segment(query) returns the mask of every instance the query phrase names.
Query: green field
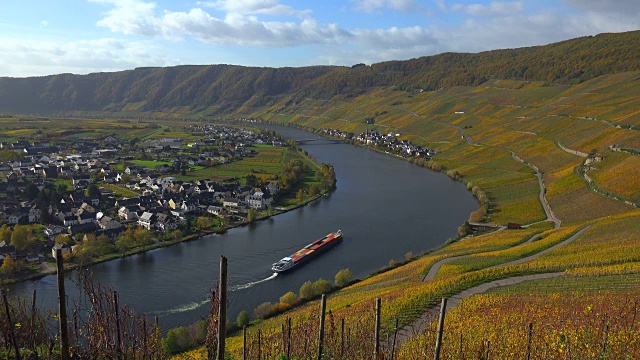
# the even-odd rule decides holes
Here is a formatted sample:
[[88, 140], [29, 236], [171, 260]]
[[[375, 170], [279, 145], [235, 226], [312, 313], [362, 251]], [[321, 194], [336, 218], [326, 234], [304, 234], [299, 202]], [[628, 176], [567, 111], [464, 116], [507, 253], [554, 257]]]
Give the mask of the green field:
[[164, 161], [144, 160], [132, 160], [131, 162], [138, 165], [151, 169], [153, 169], [157, 166], [164, 165], [172, 165], [172, 163], [168, 161]]

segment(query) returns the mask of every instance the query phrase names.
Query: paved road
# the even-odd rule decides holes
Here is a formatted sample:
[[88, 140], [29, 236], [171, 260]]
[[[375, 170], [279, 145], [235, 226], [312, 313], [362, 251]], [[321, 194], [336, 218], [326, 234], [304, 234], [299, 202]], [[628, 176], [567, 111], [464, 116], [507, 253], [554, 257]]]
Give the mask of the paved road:
[[534, 170], [539, 183], [540, 192], [539, 193], [539, 199], [547, 218], [547, 221], [551, 221], [554, 222], [554, 228], [560, 228], [561, 224], [561, 220], [556, 217], [551, 208], [545, 196], [546, 192], [546, 187], [541, 173], [538, 167], [525, 161], [521, 158], [514, 152], [510, 151], [511, 154], [514, 159], [524, 164]]
[[515, 265], [521, 264], [527, 262], [561, 247], [566, 245], [572, 242], [582, 235], [585, 232], [593, 226], [593, 223], [583, 228], [570, 237], [563, 241], [551, 247], [530, 256], [520, 259], [505, 263], [489, 267], [488, 269], [506, 266]]
[[[466, 255], [463, 255], [451, 257], [440, 260], [433, 265], [432, 266], [427, 274], [423, 279], [423, 281], [427, 281], [432, 280], [436, 278], [437, 273], [443, 265], [456, 260], [465, 258], [469, 257], [474, 254], [470, 254]], [[515, 246], [520, 246], [528, 244], [532, 242], [540, 236], [540, 234], [536, 234], [527, 239], [524, 243], [519, 244]], [[502, 264], [497, 266], [503, 266]]]
[[[447, 311], [459, 305], [461, 300], [477, 294], [481, 294], [493, 288], [512, 285], [531, 280], [551, 278], [562, 276], [563, 272], [548, 273], [510, 277], [499, 280], [492, 281], [472, 287], [450, 297], [448, 301]], [[434, 315], [437, 310], [433, 308], [426, 311], [422, 316], [411, 323], [398, 330], [398, 343], [400, 344], [412, 337], [424, 331], [433, 320]], [[525, 258], [505, 263], [490, 267], [487, 269], [519, 264], [527, 262], [572, 242], [594, 225], [588, 225], [577, 232], [567, 239], [549, 248]], [[433, 279], [442, 265], [452, 261], [470, 256], [471, 255], [463, 255], [440, 260], [434, 264], [423, 281], [429, 281]], [[517, 246], [528, 244], [532, 242], [540, 236], [540, 234], [535, 234], [526, 241]]]
[[550, 273], [518, 276], [492, 281], [487, 283], [481, 284], [463, 291], [454, 296], [448, 298], [448, 302], [446, 312], [458, 306], [462, 300], [471, 296], [484, 293], [492, 289], [505, 286], [509, 286], [528, 281], [560, 277], [564, 275], [564, 272], [556, 272]]

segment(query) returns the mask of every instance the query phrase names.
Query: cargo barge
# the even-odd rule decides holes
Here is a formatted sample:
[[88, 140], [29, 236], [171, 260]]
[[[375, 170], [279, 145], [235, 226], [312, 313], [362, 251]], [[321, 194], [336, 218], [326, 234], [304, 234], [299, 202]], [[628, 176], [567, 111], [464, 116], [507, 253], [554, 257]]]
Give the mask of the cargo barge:
[[328, 234], [323, 238], [313, 242], [289, 256], [283, 258], [278, 262], [273, 264], [271, 269], [275, 272], [280, 273], [288, 271], [295, 267], [300, 265], [316, 257], [322, 253], [336, 245], [342, 241], [342, 231], [338, 230], [337, 232]]

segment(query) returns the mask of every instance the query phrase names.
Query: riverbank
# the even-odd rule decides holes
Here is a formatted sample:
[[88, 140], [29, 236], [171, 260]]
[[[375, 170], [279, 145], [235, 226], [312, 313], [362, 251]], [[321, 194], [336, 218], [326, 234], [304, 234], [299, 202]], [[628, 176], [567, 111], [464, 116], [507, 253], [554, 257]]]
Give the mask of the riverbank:
[[[75, 270], [81, 267], [87, 267], [114, 260], [121, 259], [151, 251], [157, 249], [163, 248], [186, 242], [198, 240], [205, 236], [215, 234], [223, 234], [231, 229], [250, 225], [255, 222], [269, 219], [276, 216], [299, 208], [319, 199], [331, 191], [325, 191], [316, 196], [305, 199], [301, 202], [285, 208], [280, 208], [271, 215], [258, 216], [254, 222], [246, 221], [221, 228], [211, 229], [202, 229], [198, 230], [194, 233], [184, 236], [181, 239], [164, 241], [145, 247], [134, 248], [124, 253], [116, 253], [110, 254], [97, 258], [89, 263], [85, 264], [70, 263], [66, 262], [64, 266], [65, 271]], [[2, 284], [7, 285], [29, 280], [36, 280], [47, 276], [56, 274], [57, 270], [55, 262], [47, 262], [42, 264], [50, 270], [48, 270], [13, 279], [7, 279], [3, 280]]]

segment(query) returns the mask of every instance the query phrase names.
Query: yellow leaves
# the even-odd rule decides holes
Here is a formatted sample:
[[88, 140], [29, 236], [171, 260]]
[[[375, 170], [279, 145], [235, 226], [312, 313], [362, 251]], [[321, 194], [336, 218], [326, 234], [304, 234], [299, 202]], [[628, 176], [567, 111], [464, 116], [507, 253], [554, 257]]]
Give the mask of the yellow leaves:
[[588, 304], [584, 311], [585, 316], [586, 315], [590, 314], [593, 310], [593, 306], [591, 303], [589, 306]]
[[[640, 310], [640, 305], [637, 301], [640, 289], [632, 293], [627, 295], [617, 295], [614, 302], [611, 294], [550, 294], [507, 295], [489, 294], [479, 295], [463, 300], [459, 307], [452, 310], [447, 314], [444, 338], [442, 358], [458, 358], [461, 347], [466, 359], [491, 341], [491, 358], [508, 359], [527, 358], [527, 348], [532, 349], [531, 358], [565, 358], [580, 359], [593, 358], [600, 353], [606, 358], [639, 358], [640, 348], [635, 340], [640, 330], [639, 325], [633, 315]], [[429, 330], [403, 344], [400, 350], [400, 359], [412, 359], [411, 355], [420, 351], [427, 345], [435, 343], [435, 334], [431, 325]], [[529, 323], [533, 324], [533, 329], [530, 347], [528, 343]], [[603, 345], [606, 341], [606, 351], [602, 353]], [[462, 345], [459, 340], [462, 334]]]

